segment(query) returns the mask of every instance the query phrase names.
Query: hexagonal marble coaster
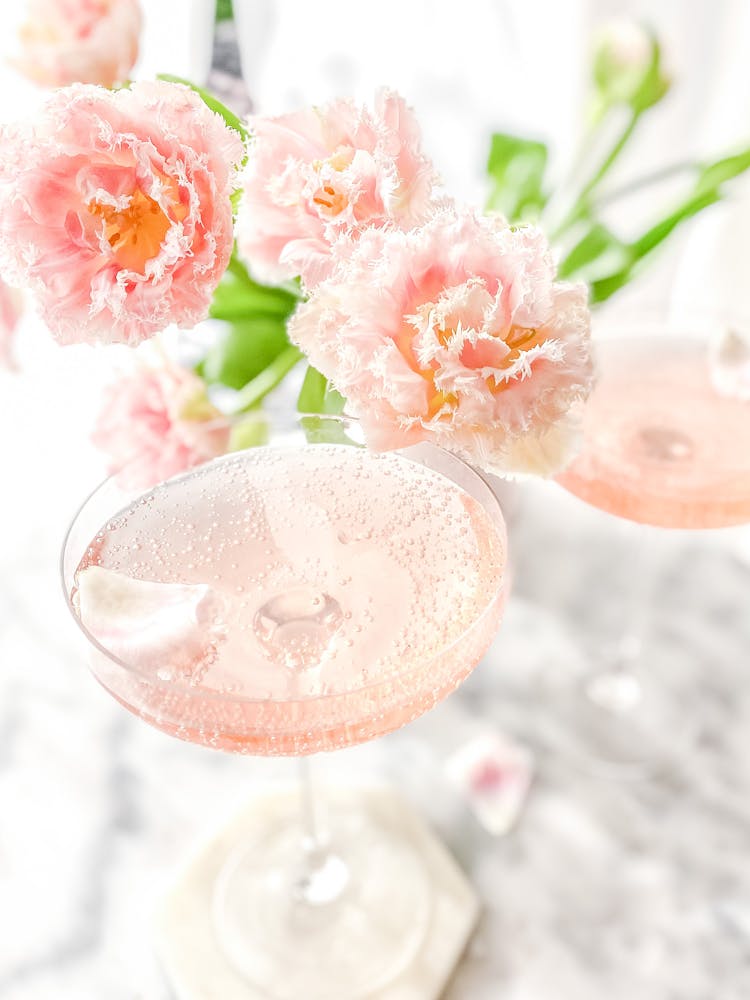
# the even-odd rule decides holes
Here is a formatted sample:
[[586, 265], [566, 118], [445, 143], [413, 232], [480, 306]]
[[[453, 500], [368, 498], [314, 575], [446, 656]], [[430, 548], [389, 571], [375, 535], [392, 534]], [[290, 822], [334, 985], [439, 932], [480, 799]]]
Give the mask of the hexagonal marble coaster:
[[[298, 794], [290, 791], [267, 793], [255, 799], [193, 856], [165, 898], [157, 918], [156, 948], [177, 1000], [268, 1000], [267, 996], [248, 983], [234, 968], [217, 942], [211, 914], [213, 890], [222, 865], [232, 852], [292, 809]], [[388, 789], [356, 787], [332, 793], [350, 809], [364, 810], [408, 840], [423, 862], [430, 884], [432, 906], [426, 932], [419, 948], [407, 967], [393, 980], [361, 1000], [435, 1000], [441, 995], [463, 952], [476, 923], [480, 907], [477, 894], [444, 846], [399, 795]], [[333, 790], [325, 789], [324, 795], [329, 800]]]

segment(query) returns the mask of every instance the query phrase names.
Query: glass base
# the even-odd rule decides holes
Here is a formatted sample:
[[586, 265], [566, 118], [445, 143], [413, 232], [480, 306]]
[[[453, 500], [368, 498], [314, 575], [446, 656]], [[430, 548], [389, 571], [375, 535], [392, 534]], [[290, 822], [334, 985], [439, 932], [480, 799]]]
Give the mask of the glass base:
[[627, 668], [595, 667], [577, 682], [571, 678], [571, 685], [565, 692], [557, 691], [549, 710], [556, 712], [560, 721], [574, 733], [573, 755], [583, 769], [595, 775], [624, 778], [645, 778], [673, 770], [688, 757], [694, 738], [694, 714], [690, 707], [696, 692], [691, 689], [690, 678], [674, 676], [660, 664], [653, 665], [643, 660]]
[[213, 923], [218, 942], [236, 970], [264, 996], [277, 1000], [352, 1000], [373, 994], [398, 977], [418, 951], [427, 933], [432, 906], [430, 878], [416, 846], [399, 830], [395, 830], [368, 813], [349, 811], [341, 803], [331, 809], [328, 824], [333, 836], [327, 850], [305, 853], [298, 812], [291, 803], [289, 810], [245, 842], [227, 859], [216, 883], [213, 900]]
[[693, 654], [678, 632], [670, 628], [652, 630], [644, 642], [623, 639], [594, 653], [570, 621], [532, 602], [517, 599], [511, 604], [496, 645], [487, 658], [499, 668], [478, 671], [464, 688], [465, 698], [475, 698], [478, 712], [486, 714], [488, 701], [492, 703], [492, 717], [508, 732], [533, 749], [545, 773], [557, 781], [573, 770], [598, 778], [629, 780], [675, 772], [688, 764], [700, 741], [704, 717], [704, 660]]
[[625, 717], [637, 709], [644, 696], [643, 686], [638, 676], [630, 671], [612, 670], [593, 674], [586, 682], [584, 688], [586, 697], [597, 707], [617, 717]]

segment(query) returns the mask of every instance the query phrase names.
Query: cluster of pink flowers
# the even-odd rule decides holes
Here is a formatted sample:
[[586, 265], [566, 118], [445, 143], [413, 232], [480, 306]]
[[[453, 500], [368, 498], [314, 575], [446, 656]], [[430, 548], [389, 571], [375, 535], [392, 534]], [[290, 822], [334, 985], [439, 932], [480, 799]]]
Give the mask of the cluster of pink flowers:
[[256, 120], [248, 164], [242, 176], [244, 205], [238, 221], [238, 247], [257, 274], [277, 279], [299, 274], [309, 295], [290, 322], [291, 338], [346, 399], [349, 412], [360, 419], [372, 447], [391, 448], [426, 440], [451, 449], [489, 470], [549, 474], [566, 462], [576, 435], [570, 408], [590, 391], [593, 377], [589, 346], [589, 318], [585, 285], [557, 282], [551, 251], [541, 231], [531, 226], [512, 228], [500, 217], [482, 218], [459, 208], [441, 193], [434, 168], [423, 152], [415, 116], [399, 97], [387, 91], [378, 94], [373, 110], [341, 101], [294, 115]]
[[0, 367], [12, 370], [16, 367], [13, 350], [16, 329], [23, 309], [23, 303], [21, 294], [17, 289], [9, 287], [5, 282], [0, 279]]
[[14, 64], [28, 77], [45, 87], [61, 87], [77, 82], [111, 86], [126, 79], [132, 70], [138, 55], [142, 18], [139, 0], [27, 0], [26, 20], [19, 33], [21, 51]]
[[[230, 196], [237, 180], [243, 194], [235, 233], [239, 250], [255, 275], [278, 281], [300, 275], [308, 297], [289, 323], [290, 337], [347, 400], [350, 413], [359, 416], [372, 447], [385, 448], [431, 440], [491, 470], [551, 473], [566, 461], [572, 436], [571, 408], [590, 391], [592, 380], [586, 287], [558, 281], [546, 238], [534, 227], [511, 228], [500, 217], [485, 218], [458, 208], [442, 194], [412, 111], [393, 92], [381, 91], [370, 108], [343, 101], [280, 118], [252, 120], [250, 148], [186, 86], [142, 82], [115, 94], [92, 86], [75, 85], [54, 95], [34, 124], [0, 131], [0, 271], [14, 283], [32, 287], [50, 328], [61, 342], [98, 341], [136, 344], [172, 323], [192, 327], [206, 315], [215, 288], [229, 261], [234, 233]], [[113, 455], [122, 453], [116, 423], [127, 419], [129, 434], [166, 440], [162, 474], [215, 448], [184, 437], [181, 379], [142, 372], [140, 389], [126, 383], [110, 398], [96, 438]], [[235, 171], [247, 152], [247, 163], [238, 178]]]

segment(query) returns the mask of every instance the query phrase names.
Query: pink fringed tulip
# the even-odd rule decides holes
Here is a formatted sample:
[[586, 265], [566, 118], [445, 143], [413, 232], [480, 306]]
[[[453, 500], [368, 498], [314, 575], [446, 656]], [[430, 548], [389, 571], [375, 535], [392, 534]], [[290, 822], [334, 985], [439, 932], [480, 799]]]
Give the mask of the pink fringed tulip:
[[59, 87], [78, 82], [111, 86], [128, 78], [137, 58], [142, 21], [139, 0], [27, 0], [28, 14], [19, 34], [21, 53], [14, 61], [16, 68], [44, 87]]
[[390, 224], [405, 228], [425, 220], [431, 208], [436, 177], [431, 161], [422, 153], [420, 131], [413, 113], [399, 96], [389, 91], [379, 91], [372, 110], [347, 100], [336, 100], [324, 106], [274, 118], [253, 118], [249, 125], [255, 136], [242, 180], [243, 197], [238, 218], [237, 231], [238, 248], [258, 277], [273, 283], [300, 275], [310, 288], [327, 274], [331, 258], [331, 245], [343, 233], [353, 234], [367, 226]]
[[226, 452], [229, 446], [230, 423], [208, 400], [204, 383], [194, 374], [162, 357], [149, 362], [139, 359], [136, 370], [106, 387], [98, 419], [92, 438], [94, 445], [108, 455], [110, 471], [124, 469], [125, 481], [138, 485], [151, 485]]
[[512, 229], [499, 220], [445, 210], [419, 229], [406, 232], [372, 229], [360, 235], [356, 244], [339, 253], [337, 268], [291, 319], [290, 336], [347, 399], [350, 411], [361, 419], [371, 445], [387, 449], [427, 440], [447, 448], [492, 471], [551, 473], [565, 462], [571, 442], [570, 408], [589, 393], [592, 381], [586, 286], [556, 282], [552, 256], [541, 232], [531, 227]]
[[236, 168], [244, 152], [240, 138], [185, 85], [146, 81], [116, 92], [78, 84], [53, 94], [31, 126], [8, 126], [0, 130], [0, 268], [14, 285], [31, 287], [50, 330], [61, 343], [112, 342], [136, 344], [172, 323], [189, 328], [205, 317], [215, 288], [228, 263], [232, 246], [232, 211], [230, 199]]

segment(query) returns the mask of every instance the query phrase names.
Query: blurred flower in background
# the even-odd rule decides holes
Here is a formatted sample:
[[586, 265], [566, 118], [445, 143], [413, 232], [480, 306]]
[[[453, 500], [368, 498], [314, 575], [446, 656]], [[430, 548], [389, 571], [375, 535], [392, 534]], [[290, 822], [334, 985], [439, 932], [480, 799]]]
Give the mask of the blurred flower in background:
[[118, 378], [105, 388], [92, 439], [94, 445], [108, 456], [108, 465], [111, 472], [125, 469], [126, 479], [134, 485], [150, 485], [226, 452], [230, 442], [230, 423], [209, 400], [204, 382], [196, 375], [172, 361], [161, 351], [151, 351], [149, 345], [137, 352], [134, 369]]
[[607, 22], [601, 26], [594, 40], [593, 79], [598, 106], [596, 110], [597, 115], [603, 114], [610, 106], [618, 104], [629, 105], [635, 110], [643, 111], [659, 102], [667, 94], [671, 81], [662, 68], [661, 50], [656, 38], [651, 30], [634, 20], [627, 18], [617, 18]]
[[23, 298], [21, 293], [17, 290], [8, 286], [0, 278], [0, 368], [15, 370], [16, 366], [13, 354], [13, 344], [16, 328], [23, 309]]
[[112, 86], [127, 79], [138, 57], [142, 18], [139, 0], [27, 0], [27, 17], [19, 32], [20, 54], [14, 61], [17, 68], [35, 82], [47, 87], [58, 87], [77, 82]]

